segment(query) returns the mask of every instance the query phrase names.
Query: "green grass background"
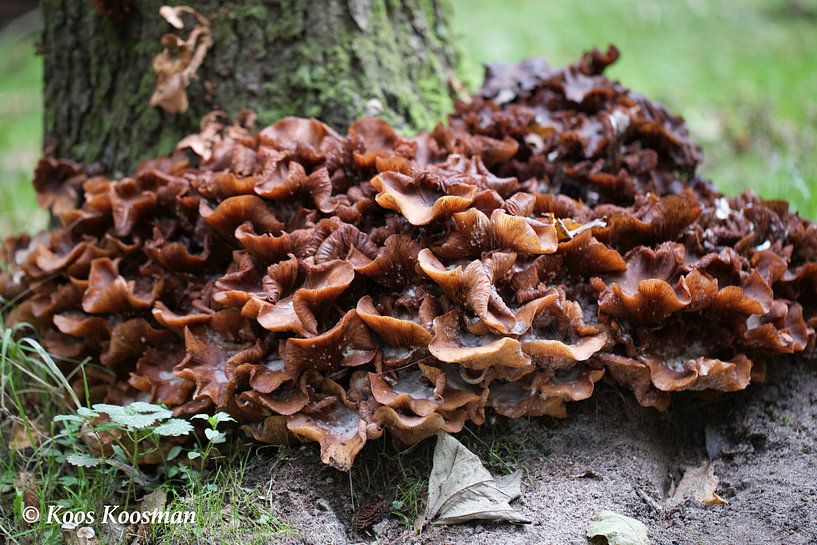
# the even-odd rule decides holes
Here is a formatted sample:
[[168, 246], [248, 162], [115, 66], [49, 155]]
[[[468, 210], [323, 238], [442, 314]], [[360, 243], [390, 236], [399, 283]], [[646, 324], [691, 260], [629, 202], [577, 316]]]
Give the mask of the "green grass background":
[[[702, 172], [729, 194], [751, 189], [765, 197], [787, 199], [806, 217], [817, 219], [817, 4], [817, 0], [504, 0], [453, 0], [455, 33], [461, 42], [466, 80], [472, 87], [480, 82], [483, 61], [515, 61], [532, 55], [545, 56], [555, 65], [571, 62], [589, 48], [617, 44], [622, 52], [622, 59], [608, 71], [610, 76], [663, 103], [687, 118], [695, 139], [703, 145], [706, 157]], [[0, 236], [19, 230], [35, 230], [45, 225], [45, 215], [37, 211], [29, 179], [39, 153], [42, 130], [42, 59], [35, 54], [36, 33], [21, 35], [8, 28], [0, 34]]]
[[687, 119], [695, 139], [704, 147], [705, 159], [702, 172], [728, 194], [750, 189], [768, 198], [786, 198], [806, 217], [817, 219], [817, 1], [761, 0], [609, 0], [601, 1], [531, 0], [454, 0], [454, 27], [464, 46], [467, 75], [471, 81], [479, 81], [482, 72], [479, 63], [488, 60], [515, 61], [532, 55], [545, 56], [554, 66], [572, 62], [585, 50], [615, 43], [623, 54], [607, 75], [652, 98], [663, 102]]
[[35, 54], [35, 44], [39, 37], [29, 31], [21, 35], [12, 25], [0, 32], [0, 236], [6, 236], [20, 230], [33, 231], [44, 228], [47, 223], [46, 214], [37, 207], [31, 181], [33, 171], [41, 151], [42, 127], [42, 59]]

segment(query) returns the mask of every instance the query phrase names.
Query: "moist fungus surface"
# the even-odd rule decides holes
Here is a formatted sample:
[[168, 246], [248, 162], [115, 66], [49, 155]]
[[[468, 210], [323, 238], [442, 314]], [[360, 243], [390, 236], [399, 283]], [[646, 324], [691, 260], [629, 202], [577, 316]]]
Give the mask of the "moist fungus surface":
[[292, 437], [320, 443], [322, 461], [347, 470], [364, 444], [388, 431], [399, 442], [410, 444], [441, 430], [457, 433], [467, 421], [483, 423], [488, 409], [507, 416], [566, 415], [566, 402], [589, 398], [600, 379], [631, 389], [640, 404], [665, 410], [674, 391], [731, 392], [763, 379], [768, 357], [814, 350], [817, 315], [817, 227], [790, 211], [786, 203], [745, 194], [728, 199], [695, 173], [701, 157], [681, 118], [601, 74], [619, 53], [591, 51], [577, 64], [555, 70], [541, 60], [487, 67], [485, 84], [469, 104], [460, 103], [446, 124], [411, 138], [399, 135], [381, 119], [360, 119], [343, 136], [315, 119], [287, 118], [254, 134], [251, 114], [243, 113], [233, 125], [217, 112], [203, 120], [201, 133], [183, 139], [172, 156], [147, 161], [128, 177], [116, 181], [69, 161], [44, 157], [34, 175], [39, 201], [59, 222], [50, 232], [6, 240], [0, 294], [15, 303], [6, 323], [30, 322], [68, 374], [85, 357], [101, 365], [89, 376], [92, 400], [118, 404], [141, 399], [168, 405], [177, 415], [226, 410], [258, 441], [280, 442]]

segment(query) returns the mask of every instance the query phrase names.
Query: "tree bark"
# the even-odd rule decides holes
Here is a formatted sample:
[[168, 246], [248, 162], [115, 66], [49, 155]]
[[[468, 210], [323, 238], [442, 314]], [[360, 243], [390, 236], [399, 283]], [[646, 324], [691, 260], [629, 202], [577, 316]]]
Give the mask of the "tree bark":
[[143, 158], [169, 153], [178, 139], [196, 130], [203, 115], [214, 109], [233, 115], [244, 107], [255, 110], [261, 127], [287, 115], [316, 117], [341, 130], [365, 112], [367, 104], [381, 104], [384, 118], [405, 129], [428, 129], [451, 108], [457, 56], [451, 44], [446, 0], [267, 0], [247, 3], [224, 0], [207, 0], [188, 3], [211, 21], [214, 43], [187, 92], [191, 106], [184, 114], [172, 114], [148, 105], [155, 86], [152, 60], [161, 50], [161, 35], [173, 31], [185, 38], [190, 29], [175, 31], [159, 14], [160, 0], [97, 0], [88, 3], [71, 0], [44, 0], [45, 136], [56, 140], [56, 156], [100, 163], [116, 176], [127, 172]]

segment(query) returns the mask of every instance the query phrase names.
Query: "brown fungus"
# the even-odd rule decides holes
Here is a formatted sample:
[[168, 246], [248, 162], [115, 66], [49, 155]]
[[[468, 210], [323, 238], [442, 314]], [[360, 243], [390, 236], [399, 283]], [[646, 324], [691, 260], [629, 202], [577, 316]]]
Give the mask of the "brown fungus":
[[[39, 201], [61, 224], [47, 233], [9, 240], [2, 248], [1, 295], [17, 303], [7, 314], [5, 324], [30, 323], [69, 377], [85, 357], [105, 365], [87, 374], [89, 399], [122, 403], [137, 399], [166, 403], [179, 417], [205, 411], [227, 411], [258, 441], [281, 443], [298, 439], [320, 443], [322, 461], [347, 470], [364, 444], [386, 431], [401, 443], [412, 444], [440, 430], [458, 432], [466, 422], [484, 423], [487, 410], [510, 417], [567, 414], [567, 403], [589, 398], [601, 379], [631, 390], [640, 405], [664, 410], [675, 391], [732, 392], [763, 379], [766, 358], [814, 351], [817, 311], [817, 228], [782, 204], [747, 194], [728, 199], [695, 173], [701, 156], [680, 117], [602, 75], [619, 51], [589, 52], [579, 63], [558, 70], [539, 60], [489, 67], [484, 87], [431, 132], [405, 138], [381, 119], [360, 119], [343, 136], [318, 120], [289, 117], [253, 133], [254, 114], [241, 111], [232, 124], [221, 111], [205, 116], [199, 133], [183, 138], [173, 156], [146, 161], [128, 177], [116, 180], [90, 172], [77, 163], [45, 157], [33, 179]], [[185, 107], [184, 88], [208, 39], [201, 31], [191, 43], [168, 37], [160, 61], [158, 104], [175, 111]]]

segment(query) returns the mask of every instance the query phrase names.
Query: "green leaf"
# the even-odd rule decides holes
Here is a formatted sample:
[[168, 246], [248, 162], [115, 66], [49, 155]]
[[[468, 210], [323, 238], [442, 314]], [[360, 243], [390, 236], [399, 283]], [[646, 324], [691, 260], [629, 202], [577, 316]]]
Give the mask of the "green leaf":
[[173, 418], [167, 421], [155, 428], [155, 433], [161, 436], [181, 436], [188, 435], [193, 430], [193, 426], [186, 420]]
[[107, 404], [96, 404], [92, 407], [97, 411], [106, 413], [114, 423], [132, 429], [143, 429], [151, 426], [157, 423], [157, 421], [166, 419], [172, 417], [172, 412], [159, 406], [143, 402], [135, 402], [125, 407]]
[[17, 489], [15, 497], [12, 504], [14, 512], [18, 513], [22, 513], [22, 509], [24, 504], [23, 491]]
[[62, 453], [59, 449], [47, 447], [39, 449], [39, 454], [45, 458], [56, 458], [61, 457]]
[[125, 408], [121, 406], [117, 405], [105, 404], [94, 404], [92, 407], [95, 411], [105, 413], [111, 416], [114, 414], [121, 414], [125, 412]]
[[604, 537], [607, 541], [608, 545], [649, 545], [648, 530], [644, 524], [637, 520], [611, 511], [600, 511], [593, 516], [587, 530], [587, 536], [591, 539], [598, 536]]
[[217, 444], [222, 443], [226, 441], [226, 435], [223, 433], [213, 429], [205, 429], [204, 431], [205, 435], [213, 444]]
[[81, 467], [94, 467], [100, 464], [101, 460], [95, 457], [83, 454], [69, 454], [66, 459], [70, 464]]
[[123, 427], [121, 425], [115, 422], [111, 421], [105, 421], [94, 425], [94, 430], [97, 432], [104, 432], [114, 430], [119, 430]]
[[116, 444], [113, 444], [112, 447], [113, 452], [121, 459], [126, 459], [128, 458], [127, 454], [124, 449], [120, 445]]
[[58, 415], [54, 416], [53, 421], [56, 422], [83, 422], [83, 420], [80, 416], [68, 414]]
[[187, 455], [188, 459], [193, 460], [199, 458], [201, 455], [201, 453], [197, 451], [191, 451], [187, 453]]
[[93, 410], [86, 407], [79, 407], [76, 412], [80, 416], [86, 418], [94, 418], [99, 416], [99, 413]]
[[157, 417], [153, 414], [129, 414], [124, 412], [122, 413], [108, 413], [112, 421], [122, 426], [124, 426], [130, 429], [143, 429], [153, 426], [157, 421]]
[[215, 422], [216, 424], [224, 422], [235, 422], [235, 420], [228, 414], [224, 412], [218, 412], [209, 419], [210, 423]]
[[[168, 453], [167, 457], [167, 461], [171, 461], [178, 457], [179, 455], [182, 451], [182, 447], [177, 445], [173, 447], [172, 447]], [[168, 473], [169, 476], [173, 476], [171, 475]]]
[[129, 411], [141, 413], [156, 413], [165, 412], [168, 410], [160, 406], [149, 403], [138, 401], [129, 404], [126, 407]]

